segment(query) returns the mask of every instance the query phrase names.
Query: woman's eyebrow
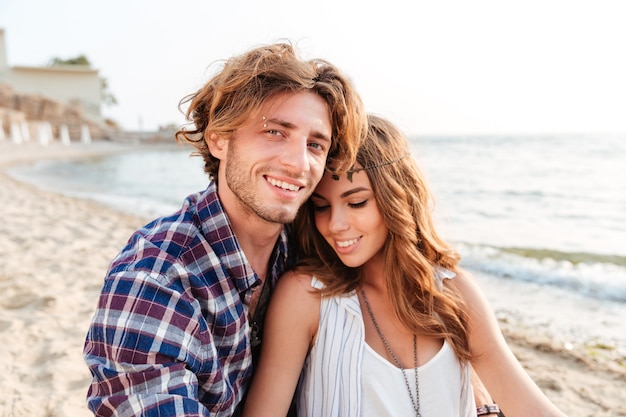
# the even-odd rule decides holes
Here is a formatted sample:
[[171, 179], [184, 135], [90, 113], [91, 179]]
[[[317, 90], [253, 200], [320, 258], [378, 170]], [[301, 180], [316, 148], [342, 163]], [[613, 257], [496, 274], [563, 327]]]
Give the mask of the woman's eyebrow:
[[[369, 191], [369, 188], [365, 187], [357, 187], [346, 191], [339, 196], [343, 198], [344, 198], [356, 193], [363, 191]], [[311, 196], [314, 197], [321, 199], [326, 200], [323, 196], [315, 192], [313, 192]]]

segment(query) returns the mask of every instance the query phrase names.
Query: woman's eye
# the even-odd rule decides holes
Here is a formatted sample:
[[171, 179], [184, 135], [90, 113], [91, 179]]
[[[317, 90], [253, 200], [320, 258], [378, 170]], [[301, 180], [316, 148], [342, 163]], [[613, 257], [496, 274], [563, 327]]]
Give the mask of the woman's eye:
[[361, 208], [365, 206], [367, 204], [368, 200], [367, 199], [360, 202], [355, 203], [351, 203], [348, 205], [352, 208]]
[[327, 205], [323, 206], [321, 205], [319, 206], [314, 206], [314, 211], [319, 212], [321, 212], [329, 209], [329, 206]]

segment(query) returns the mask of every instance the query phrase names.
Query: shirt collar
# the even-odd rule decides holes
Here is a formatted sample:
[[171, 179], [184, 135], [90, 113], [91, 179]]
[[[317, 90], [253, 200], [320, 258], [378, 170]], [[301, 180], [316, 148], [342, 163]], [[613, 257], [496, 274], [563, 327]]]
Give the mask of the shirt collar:
[[[208, 187], [200, 196], [197, 207], [197, 214], [200, 221], [201, 218], [201, 228], [202, 232], [218, 257], [222, 266], [232, 279], [239, 292], [244, 292], [261, 281], [250, 265], [233, 232], [229, 219], [222, 206], [218, 196], [216, 183], [211, 181]], [[273, 285], [280, 275], [284, 272], [288, 258], [288, 241], [286, 229], [283, 228], [270, 258], [271, 262], [269, 269], [271, 273], [271, 281]]]

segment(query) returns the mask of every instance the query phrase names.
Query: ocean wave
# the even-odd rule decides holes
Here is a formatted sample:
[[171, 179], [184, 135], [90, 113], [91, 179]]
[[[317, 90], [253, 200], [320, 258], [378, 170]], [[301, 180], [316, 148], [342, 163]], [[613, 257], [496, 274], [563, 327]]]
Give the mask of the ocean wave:
[[476, 270], [496, 276], [503, 279], [511, 279], [559, 287], [585, 296], [626, 303], [626, 257], [623, 256], [576, 252], [565, 252], [548, 249], [498, 247], [470, 244], [459, 244], [458, 248], [462, 256], [462, 266], [471, 269]]

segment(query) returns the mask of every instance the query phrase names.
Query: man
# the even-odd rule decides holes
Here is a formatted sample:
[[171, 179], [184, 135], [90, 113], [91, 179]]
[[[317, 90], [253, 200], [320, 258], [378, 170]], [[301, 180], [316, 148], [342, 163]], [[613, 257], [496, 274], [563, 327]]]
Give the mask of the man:
[[322, 177], [327, 159], [349, 170], [367, 125], [360, 99], [347, 79], [333, 66], [324, 60], [301, 61], [290, 44], [277, 44], [255, 49], [226, 61], [223, 67], [206, 85], [183, 102], [190, 102], [187, 117], [195, 124], [194, 130], [177, 132], [177, 138], [193, 143], [204, 162], [211, 181], [204, 192], [188, 196], [178, 213], [155, 220], [134, 233], [128, 244], [110, 265], [84, 348], [84, 357], [94, 377], [88, 393], [88, 406], [96, 415], [223, 416], [236, 415], [253, 371], [253, 351], [261, 341], [264, 306], [277, 279], [293, 261], [294, 254], [289, 253], [286, 228]]

